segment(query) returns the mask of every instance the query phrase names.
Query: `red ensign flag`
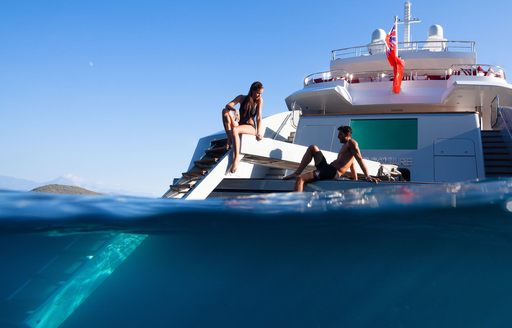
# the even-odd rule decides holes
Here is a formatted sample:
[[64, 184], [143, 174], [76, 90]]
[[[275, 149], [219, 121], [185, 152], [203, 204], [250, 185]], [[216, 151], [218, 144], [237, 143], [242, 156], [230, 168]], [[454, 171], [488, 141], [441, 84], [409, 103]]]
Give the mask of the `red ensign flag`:
[[396, 27], [397, 23], [395, 18], [395, 22], [391, 30], [386, 37], [386, 50], [387, 58], [390, 64], [393, 68], [394, 73], [393, 84], [393, 92], [398, 94], [400, 92], [402, 79], [403, 79], [403, 74], [405, 62], [398, 56], [398, 52], [397, 31]]

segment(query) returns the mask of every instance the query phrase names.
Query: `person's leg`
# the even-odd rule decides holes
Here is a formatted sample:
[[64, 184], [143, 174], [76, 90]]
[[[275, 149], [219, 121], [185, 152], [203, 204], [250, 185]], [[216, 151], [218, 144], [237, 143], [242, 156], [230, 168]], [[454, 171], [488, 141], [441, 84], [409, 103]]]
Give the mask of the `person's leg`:
[[303, 192], [304, 186], [304, 184], [315, 180], [315, 172], [313, 171], [311, 171], [298, 176], [297, 175], [294, 191], [299, 192]]
[[294, 179], [298, 177], [311, 161], [313, 158], [316, 166], [319, 163], [323, 157], [318, 146], [314, 145], [310, 145], [307, 149], [302, 158], [301, 162], [295, 172], [283, 178], [284, 180]]
[[233, 117], [228, 109], [223, 109], [222, 114], [222, 118], [223, 124], [227, 137], [227, 147], [231, 147], [233, 144], [233, 129], [236, 125], [236, 123], [233, 118]]
[[233, 128], [233, 139], [234, 143], [233, 154], [233, 162], [231, 166], [230, 171], [231, 173], [235, 173], [237, 169], [238, 165], [239, 159], [238, 159], [240, 151], [240, 136], [241, 134], [245, 134], [256, 135], [256, 130], [252, 125], [244, 124], [240, 125]]

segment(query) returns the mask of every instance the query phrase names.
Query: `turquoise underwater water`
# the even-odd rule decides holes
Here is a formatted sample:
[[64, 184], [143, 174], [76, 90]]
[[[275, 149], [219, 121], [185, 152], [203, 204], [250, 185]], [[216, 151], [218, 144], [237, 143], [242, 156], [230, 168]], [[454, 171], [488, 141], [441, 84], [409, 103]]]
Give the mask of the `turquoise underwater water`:
[[0, 192], [0, 327], [251, 327], [274, 326], [315, 327], [364, 326], [372, 327], [511, 326], [512, 316], [512, 180], [486, 180], [478, 182], [416, 185], [380, 185], [337, 192], [271, 194], [237, 198], [194, 201], [103, 196], [99, 197], [62, 196], [34, 193]]

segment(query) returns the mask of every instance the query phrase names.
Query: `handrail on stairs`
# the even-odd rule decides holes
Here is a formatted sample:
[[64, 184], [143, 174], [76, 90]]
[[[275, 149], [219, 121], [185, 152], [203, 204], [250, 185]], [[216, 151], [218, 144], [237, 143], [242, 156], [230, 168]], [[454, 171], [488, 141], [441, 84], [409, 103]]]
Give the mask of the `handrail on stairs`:
[[293, 113], [294, 112], [292, 112], [288, 114], [279, 127], [274, 133], [273, 137], [271, 138], [275, 140], [282, 130]]
[[508, 107], [498, 107], [498, 114], [502, 119], [505, 128], [507, 132], [510, 139], [512, 140], [512, 108]]

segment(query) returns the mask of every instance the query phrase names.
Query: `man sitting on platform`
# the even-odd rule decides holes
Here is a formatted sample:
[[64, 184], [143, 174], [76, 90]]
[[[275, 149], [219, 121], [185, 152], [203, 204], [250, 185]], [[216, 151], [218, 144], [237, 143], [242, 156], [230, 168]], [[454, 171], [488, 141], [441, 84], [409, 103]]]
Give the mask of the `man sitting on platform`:
[[[303, 192], [304, 184], [310, 182], [320, 180], [333, 179], [343, 175], [350, 169], [352, 178], [357, 181], [357, 174], [354, 165], [354, 158], [356, 159], [364, 174], [367, 181], [378, 183], [380, 180], [369, 175], [356, 140], [352, 139], [352, 129], [348, 126], [340, 126], [338, 129], [338, 138], [343, 145], [336, 159], [328, 165], [324, 156], [317, 145], [313, 145], [309, 146], [304, 155], [299, 166], [295, 172], [283, 178], [284, 180], [296, 179], [295, 187], [295, 191]], [[313, 158], [314, 159], [316, 170], [301, 174]]]

